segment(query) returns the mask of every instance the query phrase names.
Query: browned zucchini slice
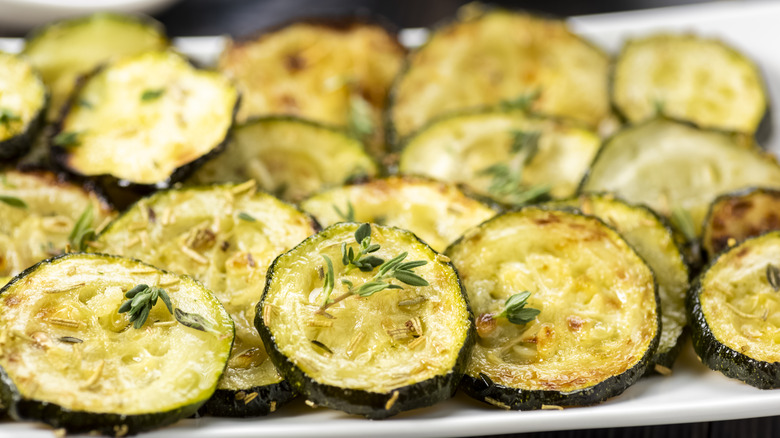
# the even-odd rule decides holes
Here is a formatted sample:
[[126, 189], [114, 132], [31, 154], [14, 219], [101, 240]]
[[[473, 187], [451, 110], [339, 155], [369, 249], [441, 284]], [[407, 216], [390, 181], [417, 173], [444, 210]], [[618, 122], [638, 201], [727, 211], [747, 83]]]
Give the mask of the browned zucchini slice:
[[529, 102], [532, 109], [546, 114], [577, 119], [595, 128], [610, 115], [608, 88], [609, 57], [602, 51], [571, 32], [563, 21], [547, 19], [526, 14], [496, 9], [484, 13], [464, 14], [464, 18], [434, 32], [426, 44], [410, 55], [408, 66], [393, 87], [390, 110], [391, 121], [397, 140], [403, 139], [437, 117], [456, 111], [498, 104], [526, 106]]
[[[261, 301], [258, 305], [255, 324], [280, 372], [312, 403], [376, 419], [388, 417], [407, 410], [428, 406], [451, 397], [462, 376], [474, 339], [473, 318], [456, 272], [450, 263], [408, 231], [384, 226], [352, 223], [338, 223], [309, 238], [274, 261], [268, 272], [268, 281]], [[358, 254], [359, 269], [352, 265], [350, 255]]]
[[689, 34], [659, 34], [630, 40], [626, 42], [615, 64], [611, 93], [615, 106], [628, 121], [634, 123], [654, 117], [659, 110], [667, 116], [692, 122], [698, 126], [705, 128], [754, 133], [767, 113], [768, 105], [767, 90], [759, 70], [753, 62], [733, 48], [718, 40], [705, 38]]
[[42, 124], [43, 116], [47, 101], [47, 92], [41, 79], [28, 62], [22, 58], [11, 54], [0, 52], [0, 160], [7, 160], [19, 157], [29, 150], [38, 131]]
[[[15, 275], [32, 265], [40, 261], [62, 253], [70, 246], [74, 249], [83, 249], [84, 241], [75, 231], [100, 230], [115, 213], [96, 193], [85, 186], [78, 186], [64, 180], [51, 172], [43, 171], [29, 171], [5, 170], [0, 173], [0, 275]], [[83, 226], [77, 227], [80, 222]]]
[[[66, 255], [43, 261], [23, 272], [0, 291], [0, 328], [2, 397], [13, 419], [40, 421], [70, 433], [96, 433], [117, 436], [131, 435], [173, 423], [192, 414], [211, 396], [224, 369], [233, 340], [234, 328], [229, 315], [209, 290], [191, 278], [166, 272], [135, 260], [106, 255], [81, 253]], [[138, 298], [141, 318], [131, 322], [127, 313], [119, 313], [131, 296]], [[136, 292], [142, 288], [150, 292], [146, 297]]]
[[503, 204], [520, 204], [531, 201], [543, 195], [559, 198], [572, 196], [598, 149], [601, 141], [596, 133], [580, 126], [554, 119], [528, 115], [520, 111], [485, 111], [445, 118], [431, 124], [408, 140], [401, 153], [399, 168], [400, 173], [422, 175], [444, 181], [464, 184], [470, 191]]
[[384, 137], [382, 116], [389, 88], [404, 60], [405, 51], [393, 35], [379, 25], [358, 19], [341, 19], [297, 22], [245, 41], [231, 41], [220, 57], [218, 69], [235, 80], [242, 94], [242, 101], [238, 116], [240, 123], [253, 118], [279, 114], [296, 116], [328, 125], [347, 129], [370, 144], [374, 153], [383, 150]]
[[267, 268], [277, 256], [291, 248], [316, 231], [311, 217], [265, 193], [256, 193], [254, 182], [243, 184], [188, 188], [161, 192], [141, 200], [108, 226], [95, 243], [99, 251], [129, 256], [183, 274], [191, 275], [209, 288], [223, 304], [236, 323], [236, 339], [225, 374], [220, 381], [214, 398], [205, 407], [210, 414], [223, 416], [254, 416], [267, 414], [295, 396], [288, 382], [282, 380], [267, 355], [254, 325], [255, 306], [261, 297]]
[[261, 189], [275, 194], [285, 200], [296, 202], [321, 190], [340, 185], [351, 179], [374, 176], [379, 171], [376, 163], [365, 151], [359, 141], [340, 130], [297, 118], [284, 116], [263, 118], [248, 122], [235, 128], [232, 140], [225, 151], [194, 174], [190, 182], [197, 184], [240, 182], [250, 179], [257, 181]]
[[726, 194], [718, 197], [711, 205], [704, 223], [704, 229], [702, 239], [702, 245], [711, 260], [716, 254], [750, 237], [757, 236], [768, 231], [780, 229], [780, 191], [775, 189], [761, 188], [757, 188], [746, 191]]
[[[499, 215], [467, 234], [446, 251], [458, 270], [477, 320], [478, 337], [461, 387], [473, 397], [504, 409], [538, 409], [545, 405], [568, 406], [595, 404], [621, 393], [645, 373], [658, 345], [660, 333], [660, 312], [652, 271], [620, 236], [598, 219], [569, 212], [527, 207], [518, 211]], [[497, 316], [508, 298], [524, 291], [530, 292], [528, 306], [541, 311], [530, 323], [519, 325]]]
[[[107, 185], [134, 186], [142, 190], [151, 190], [166, 187], [190, 174], [212, 155], [220, 151], [231, 127], [238, 97], [236, 89], [220, 74], [195, 69], [179, 54], [168, 52], [149, 52], [120, 59], [91, 75], [76, 92], [52, 142], [53, 156], [60, 165], [75, 174], [103, 179]], [[90, 102], [86, 106], [79, 102]]]
[[497, 212], [485, 204], [467, 196], [455, 186], [437, 181], [411, 177], [389, 177], [344, 186], [325, 191], [309, 198], [301, 203], [302, 208], [317, 218], [318, 222], [325, 227], [338, 222], [349, 221], [368, 222], [399, 227], [410, 230], [438, 251], [442, 251], [468, 229], [492, 217]]
[[169, 43], [161, 24], [147, 17], [140, 18], [135, 16], [110, 13], [97, 13], [84, 17], [59, 21], [36, 30], [27, 36], [23, 54], [41, 74], [44, 82], [51, 91], [51, 105], [49, 106], [48, 119], [52, 121], [56, 120], [74, 88], [79, 77], [88, 73], [97, 67], [119, 57], [154, 50], [162, 50], [168, 47]]

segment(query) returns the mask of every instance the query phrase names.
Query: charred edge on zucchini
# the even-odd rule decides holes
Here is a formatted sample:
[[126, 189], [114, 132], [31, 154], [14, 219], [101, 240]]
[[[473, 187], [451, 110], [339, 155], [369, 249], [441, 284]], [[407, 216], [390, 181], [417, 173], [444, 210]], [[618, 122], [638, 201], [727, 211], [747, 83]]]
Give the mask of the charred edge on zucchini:
[[[229, 316], [208, 290], [194, 280], [163, 271], [138, 261], [111, 255], [78, 253], [64, 255], [43, 261], [27, 269], [0, 290], [3, 300], [2, 317], [17, 310], [20, 315], [4, 325], [2, 369], [0, 369], [1, 399], [8, 405], [11, 417], [19, 421], [39, 421], [71, 433], [96, 432], [100, 434], [118, 436], [131, 435], [173, 423], [194, 413], [208, 399], [224, 369], [233, 338], [233, 323]], [[141, 281], [164, 281], [177, 278], [180, 293], [173, 294], [174, 305], [196, 311], [215, 323], [216, 334], [197, 331], [175, 322], [167, 310], [153, 311], [151, 319], [141, 331], [128, 326], [127, 317], [117, 312], [126, 291]], [[140, 378], [121, 357], [134, 345], [152, 337], [155, 348], [162, 348], [166, 336], [174, 339], [179, 351], [167, 357], [167, 368], [161, 368], [162, 377], [174, 373], [176, 379], [168, 380], [170, 387], [159, 377], [151, 384], [143, 383], [143, 376], [148, 376], [146, 367], [140, 370]], [[24, 318], [25, 298], [62, 304], [108, 320], [90, 327], [90, 320], [59, 318], [55, 311], [42, 321], [26, 322]], [[72, 365], [64, 370], [71, 373], [54, 382], [15, 376], [13, 356], [29, 366], [37, 365], [45, 368], [34, 375], [49, 376], [62, 372], [61, 365], [70, 361]], [[122, 353], [108, 353], [103, 346], [94, 349], [105, 357], [98, 360], [84, 349], [85, 345], [98, 343], [107, 333], [122, 342]], [[136, 385], [129, 394], [118, 393], [116, 388], [107, 384], [113, 377], [126, 379]], [[84, 279], [69, 289], [51, 291], [49, 284], [60, 285], [60, 279], [75, 275]], [[12, 328], [22, 322], [35, 334]], [[83, 292], [94, 292], [87, 302], [81, 301]], [[72, 333], [79, 330], [78, 336], [59, 337], [57, 333]], [[183, 371], [180, 362], [190, 360], [189, 367]], [[28, 343], [32, 356], [20, 349]], [[177, 387], [195, 381], [195, 388]], [[90, 328], [100, 331], [99, 335], [90, 337]], [[163, 351], [161, 356], [151, 356], [158, 362], [169, 351]], [[153, 391], [143, 396], [136, 395], [138, 391]], [[166, 317], [173, 323], [157, 324]], [[40, 310], [32, 306], [31, 311], [40, 316]], [[54, 356], [53, 362], [44, 362], [49, 355]], [[86, 361], [92, 366], [88, 369], [81, 368]], [[162, 309], [166, 306], [161, 302], [156, 306]], [[56, 370], [47, 373], [47, 366]], [[110, 269], [115, 275], [105, 275]], [[22, 345], [15, 349], [14, 343]]]
[[[239, 97], [234, 87], [218, 73], [195, 69], [185, 58], [173, 52], [160, 51], [129, 56], [99, 68], [83, 79], [73, 94], [50, 140], [53, 161], [62, 169], [83, 179], [94, 179], [109, 192], [124, 192], [131, 191], [143, 194], [167, 187], [185, 178], [225, 148], [238, 105]], [[161, 137], [156, 131], [173, 131], [185, 137], [188, 149], [182, 149], [182, 143], [158, 142]], [[119, 71], [133, 78], [132, 85], [111, 86], [111, 80], [120, 76]], [[112, 99], [126, 98], [121, 114], [114, 110]], [[127, 149], [139, 154], [135, 159], [128, 160]], [[148, 97], [150, 91], [163, 91], [153, 99]], [[79, 104], [84, 99], [91, 102], [89, 108]], [[110, 124], [101, 120], [109, 113]], [[191, 114], [193, 108], [198, 108], [196, 114]]]
[[[340, 223], [327, 228], [320, 233], [310, 237], [288, 252], [279, 256], [270, 267], [262, 300], [258, 303], [255, 324], [275, 365], [297, 390], [313, 405], [323, 406], [374, 419], [383, 419], [407, 410], [428, 406], [452, 396], [463, 374], [474, 340], [474, 317], [469, 308], [466, 293], [453, 266], [410, 232], [396, 228], [372, 226], [373, 237], [384, 236], [375, 240], [382, 243], [382, 250], [372, 253], [386, 259], [402, 249], [412, 251], [409, 260], [420, 258], [427, 260], [426, 271], [416, 273], [433, 281], [432, 285], [424, 289], [404, 287], [408, 291], [386, 290], [365, 298], [351, 297], [341, 303], [381, 306], [380, 301], [389, 303], [381, 310], [357, 312], [371, 317], [392, 340], [391, 345], [399, 341], [393, 337], [408, 335], [417, 324], [408, 322], [397, 330], [378, 322], [377, 314], [386, 309], [403, 309], [403, 319], [409, 319], [408, 312], [421, 309], [430, 300], [404, 300], [402, 294], [407, 291], [418, 298], [427, 290], [433, 289], [438, 280], [444, 283], [438, 296], [448, 300], [463, 315], [449, 322], [462, 327], [435, 334], [427, 333], [406, 344], [410, 348], [425, 348], [433, 342], [442, 342], [455, 348], [447, 360], [450, 364], [439, 366], [433, 363], [403, 361], [390, 368], [398, 374], [387, 382], [390, 370], [375, 366], [368, 370], [361, 366], [360, 371], [369, 375], [359, 377], [361, 382], [367, 382], [368, 389], [344, 387], [329, 381], [318, 382], [319, 365], [307, 357], [290, 357], [282, 350], [287, 347], [278, 343], [288, 333], [274, 333], [269, 324], [286, 314], [270, 302], [277, 283], [285, 280], [282, 276], [291, 272], [288, 263], [292, 260], [300, 260], [298, 252], [306, 253], [313, 244], [317, 252], [327, 247], [319, 245], [335, 236], [332, 258], [341, 276], [342, 260], [336, 254], [341, 240], [352, 242], [352, 233], [358, 226], [354, 223]], [[360, 333], [336, 345], [332, 341], [328, 347], [332, 354], [321, 348], [311, 350], [328, 360], [346, 353], [347, 365], [360, 343], [371, 338]], [[338, 323], [344, 309], [332, 307], [326, 311], [336, 318], [328, 318], [328, 327]], [[407, 372], [413, 364], [420, 375], [431, 367], [424, 380], [414, 382], [414, 376]], [[322, 259], [313, 255], [312, 265], [321, 267]], [[395, 238], [410, 242], [402, 246], [390, 243]], [[363, 272], [361, 280], [367, 280], [374, 272]], [[441, 307], [432, 317], [442, 317]], [[336, 287], [346, 287], [343, 282], [335, 281]], [[447, 298], [444, 293], [456, 291], [454, 296]], [[322, 284], [322, 277], [316, 277], [315, 284]], [[316, 311], [317, 307], [307, 306], [306, 310]], [[431, 272], [439, 272], [439, 277], [431, 277]], [[420, 318], [418, 322], [425, 326], [425, 318]], [[399, 348], [395, 352], [400, 355], [403, 351]], [[293, 317], [311, 317], [306, 314]], [[321, 297], [314, 300], [319, 305]], [[354, 322], [346, 321], [352, 327]], [[453, 339], [456, 332], [459, 339]]]
[[31, 147], [39, 131], [43, 125], [48, 98], [46, 89], [39, 75], [25, 59], [14, 55], [0, 52], [0, 78], [4, 83], [4, 88], [0, 94], [0, 160], [9, 160], [17, 158], [25, 154]]
[[[693, 346], [702, 363], [711, 369], [761, 389], [780, 388], [780, 361], [772, 337], [779, 320], [766, 308], [749, 310], [750, 305], [740, 306], [739, 298], [749, 294], [756, 298], [764, 294], [770, 307], [777, 307], [777, 290], [770, 276], [772, 265], [776, 271], [780, 254], [780, 232], [772, 231], [765, 234], [751, 238], [721, 253], [696, 280], [688, 295], [686, 302], [691, 321], [691, 334]], [[714, 277], [723, 275], [722, 270], [728, 274], [728, 278], [718, 280], [728, 282], [719, 286], [719, 297], [713, 292], [708, 299], [712, 304], [703, 304], [702, 299]], [[762, 249], [770, 253], [764, 257], [760, 252], [757, 260], [751, 262], [750, 257]], [[731, 278], [735, 275], [749, 284], [737, 283]], [[713, 328], [718, 330], [720, 337], [713, 332]]]
[[[570, 211], [552, 210], [536, 207], [525, 208], [493, 217], [449, 247], [446, 253], [459, 268], [475, 313], [493, 312], [497, 303], [503, 305], [503, 295], [514, 289], [510, 284], [498, 298], [482, 284], [475, 284], [481, 279], [477, 271], [499, 263], [499, 259], [517, 262], [499, 250], [489, 261], [486, 251], [479, 251], [479, 266], [463, 257], [475, 257], [476, 247], [469, 251], [468, 245], [486, 245], [500, 242], [522, 256], [528, 269], [533, 269], [533, 263], [542, 263], [551, 277], [570, 282], [569, 263], [586, 263], [588, 269], [593, 269], [593, 263], [563, 253], [558, 259], [567, 261], [564, 272], [552, 273], [549, 258], [534, 260], [525, 257], [536, 252], [561, 251], [560, 245], [554, 250], [537, 249], [529, 253], [522, 252], [516, 239], [507, 239], [508, 234], [499, 232], [493, 238], [488, 234], [491, 230], [509, 226], [526, 227], [523, 236], [534, 241], [528, 244], [556, 245], [552, 241], [556, 229], [564, 233], [579, 233], [578, 246], [572, 246], [578, 252], [581, 245], [597, 245], [600, 240], [611, 242], [608, 252], [613, 259], [603, 259], [602, 266], [614, 273], [616, 278], [629, 272], [636, 273], [635, 302], [626, 312], [635, 312], [625, 318], [636, 317], [639, 328], [632, 330], [630, 335], [621, 329], [615, 335], [630, 336], [642, 332], [640, 343], [631, 338], [620, 346], [634, 350], [625, 351], [615, 346], [608, 360], [596, 366], [601, 375], [597, 377], [581, 369], [580, 364], [562, 364], [559, 370], [549, 357], [541, 361], [541, 367], [552, 367], [545, 373], [544, 369], [526, 370], [541, 377], [522, 379], [520, 385], [501, 383], [506, 376], [518, 376], [521, 371], [494, 374], [484, 365], [493, 363], [487, 353], [491, 335], [507, 339], [511, 347], [524, 340], [525, 331], [536, 329], [537, 333], [527, 340], [534, 350], [532, 358], [544, 353], [543, 346], [556, 341], [561, 344], [566, 333], [587, 330], [591, 319], [573, 314], [566, 318], [560, 333], [544, 321], [555, 308], [545, 298], [545, 289], [533, 290], [526, 281], [519, 290], [531, 291], [530, 306], [541, 310], [535, 321], [525, 326], [507, 326], [488, 334], [488, 340], [479, 337], [460, 388], [472, 397], [501, 408], [515, 410], [539, 409], [546, 405], [571, 406], [596, 404], [621, 393], [645, 374], [658, 345], [660, 337], [660, 303], [652, 271], [635, 251], [612, 229], [598, 218], [579, 215]], [[600, 341], [595, 331], [582, 333], [593, 335], [593, 346], [577, 348], [585, 339], [578, 336], [567, 348], [576, 357], [587, 351], [590, 355]], [[616, 315], [617, 310], [610, 307], [602, 291], [599, 302], [610, 308], [608, 315]], [[563, 348], [556, 344], [548, 351], [557, 358]], [[511, 272], [502, 272], [502, 278], [515, 278]], [[504, 368], [510, 364], [494, 354]], [[609, 286], [593, 285], [603, 291], [610, 291]], [[564, 305], [574, 309], [572, 302], [566, 300]], [[558, 381], [546, 379], [545, 374], [554, 376]], [[584, 282], [576, 290], [586, 291]], [[497, 343], [492, 349], [504, 349]], [[547, 283], [546, 288], [558, 291]], [[500, 266], [515, 266], [512, 262]], [[588, 306], [598, 305], [588, 300]], [[514, 237], [522, 230], [514, 230]]]

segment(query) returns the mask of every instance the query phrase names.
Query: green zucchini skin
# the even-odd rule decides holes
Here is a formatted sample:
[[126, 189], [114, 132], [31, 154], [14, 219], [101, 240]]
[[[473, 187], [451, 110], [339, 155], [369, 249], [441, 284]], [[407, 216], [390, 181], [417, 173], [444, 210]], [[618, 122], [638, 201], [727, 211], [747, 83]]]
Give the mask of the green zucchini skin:
[[[264, 416], [274, 412], [281, 406], [294, 399], [298, 394], [288, 380], [284, 380], [275, 384], [254, 387], [237, 392], [232, 390], [218, 389], [200, 410], [199, 413], [220, 417], [231, 417], [240, 418]], [[248, 403], [244, 402], [246, 395], [254, 393], [258, 394]], [[243, 397], [237, 397], [237, 393], [244, 393]]]
[[[28, 119], [21, 131], [9, 137], [3, 138], [6, 134], [0, 130], [0, 161], [8, 161], [17, 159], [28, 152], [45, 123], [45, 117], [50, 97], [40, 76], [28, 62], [17, 56], [0, 52], [0, 68], [9, 71], [11, 86], [7, 93], [13, 96], [21, 97], [26, 105], [32, 106], [32, 117]], [[14, 86], [23, 87], [40, 92], [40, 99], [35, 99], [35, 102], [27, 102], [25, 93], [28, 89], [18, 90]], [[20, 78], [16, 76], [19, 72], [17, 67], [26, 68], [24, 80], [18, 83]]]
[[[293, 388], [316, 405], [344, 411], [351, 414], [361, 415], [369, 419], [384, 419], [408, 410], [430, 406], [453, 396], [466, 371], [466, 367], [476, 340], [476, 335], [473, 312], [468, 304], [468, 295], [458, 275], [458, 283], [461, 296], [467, 305], [469, 325], [469, 329], [464, 342], [458, 353], [454, 368], [447, 373], [420, 382], [395, 389], [388, 394], [356, 389], [348, 389], [320, 383], [311, 377], [280, 351], [269, 327], [264, 323], [262, 310], [269, 290], [275, 277], [274, 269], [283, 254], [276, 258], [269, 268], [266, 278], [266, 286], [262, 297], [256, 308], [255, 325], [272, 361], [284, 378], [289, 381]], [[297, 246], [304, 246], [311, 240], [319, 236], [314, 234]], [[411, 233], [416, 241], [429, 248], [427, 244]], [[447, 265], [458, 274], [451, 262], [446, 262]], [[396, 392], [398, 394], [395, 402], [390, 402]]]
[[5, 161], [14, 160], [26, 154], [30, 149], [42, 127], [44, 126], [46, 110], [47, 105], [45, 103], [33, 120], [28, 123], [23, 133], [0, 142], [0, 160]]

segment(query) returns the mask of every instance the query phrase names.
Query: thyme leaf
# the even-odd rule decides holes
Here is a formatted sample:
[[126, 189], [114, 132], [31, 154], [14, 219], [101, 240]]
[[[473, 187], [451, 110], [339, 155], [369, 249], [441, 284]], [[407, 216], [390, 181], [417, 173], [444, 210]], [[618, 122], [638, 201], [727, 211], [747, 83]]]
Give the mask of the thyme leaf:
[[541, 94], [541, 90], [537, 89], [528, 93], [522, 94], [514, 98], [509, 99], [501, 101], [499, 104], [500, 109], [505, 110], [526, 110], [530, 109], [531, 105], [539, 98]]
[[238, 214], [238, 218], [241, 220], [249, 222], [257, 222], [257, 219], [245, 212], [241, 212]]
[[379, 257], [368, 255], [379, 250], [381, 245], [371, 244], [371, 231], [370, 224], [364, 223], [358, 227], [354, 235], [356, 241], [359, 245], [357, 255], [352, 247], [347, 247], [347, 243], [343, 243], [341, 247], [342, 253], [342, 263], [346, 268], [347, 273], [355, 268], [359, 269], [364, 272], [370, 272], [385, 261]]
[[123, 303], [118, 310], [118, 313], [129, 313], [130, 322], [132, 322], [135, 329], [140, 329], [145, 323], [151, 310], [156, 304], [159, 298], [161, 299], [170, 313], [174, 313], [169, 296], [164, 289], [157, 287], [151, 287], [145, 284], [139, 284], [126, 292], [125, 297], [129, 299]]
[[501, 163], [496, 163], [478, 172], [478, 175], [486, 175], [492, 177], [488, 192], [513, 204], [524, 204], [535, 200], [547, 194], [550, 190], [549, 185], [538, 185], [527, 187], [523, 184], [522, 177], [525, 166], [538, 154], [541, 131], [527, 131], [514, 130], [512, 134], [512, 141], [510, 145], [510, 160], [509, 164]]
[[173, 313], [176, 320], [183, 325], [196, 330], [218, 334], [220, 333], [214, 328], [214, 324], [206, 318], [198, 314], [186, 312], [178, 308], [176, 308]]
[[767, 280], [770, 285], [773, 289], [776, 292], [780, 291], [780, 269], [776, 266], [772, 264], [767, 264], [766, 270], [766, 274]]
[[149, 89], [144, 91], [141, 95], [141, 102], [147, 102], [155, 100], [159, 98], [165, 93], [165, 89]]
[[16, 197], [4, 195], [0, 195], [0, 202], [1, 202], [10, 206], [23, 209], [27, 209], [28, 205], [22, 200]]
[[333, 204], [333, 208], [336, 213], [343, 221], [348, 222], [355, 222], [355, 214], [354, 207], [350, 201], [347, 201], [346, 211], [341, 211], [337, 205]]
[[324, 278], [323, 289], [325, 295], [322, 306], [326, 306], [330, 299], [330, 296], [332, 293], [334, 285], [334, 270], [332, 262], [330, 258], [326, 255], [322, 255], [322, 258], [325, 260], [327, 267], [324, 274]]
[[89, 203], [76, 222], [68, 237], [69, 242], [71, 247], [77, 251], [85, 251], [89, 242], [95, 239], [96, 233], [92, 226], [93, 224], [93, 207], [91, 203]]
[[70, 147], [77, 146], [80, 142], [80, 138], [81, 133], [74, 131], [70, 131], [68, 132], [62, 132], [58, 134], [52, 139], [52, 143], [56, 146], [65, 147]]
[[540, 312], [540, 310], [532, 308], [526, 308], [527, 301], [531, 294], [530, 292], [526, 291], [510, 296], [506, 301], [503, 310], [493, 318], [505, 317], [510, 322], [517, 325], [523, 325], [534, 320]]

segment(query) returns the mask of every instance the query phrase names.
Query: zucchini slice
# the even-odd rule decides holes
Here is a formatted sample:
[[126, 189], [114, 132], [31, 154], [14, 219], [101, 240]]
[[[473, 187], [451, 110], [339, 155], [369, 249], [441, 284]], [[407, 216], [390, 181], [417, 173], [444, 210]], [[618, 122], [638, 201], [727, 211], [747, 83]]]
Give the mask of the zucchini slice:
[[189, 181], [195, 184], [238, 182], [254, 179], [261, 189], [275, 194], [285, 200], [296, 202], [321, 190], [340, 185], [351, 179], [375, 176], [378, 171], [377, 165], [365, 151], [359, 141], [340, 130], [300, 119], [282, 116], [257, 119], [236, 127], [226, 151], [205, 165]]
[[630, 202], [645, 204], [667, 218], [677, 211], [689, 218], [693, 229], [687, 234], [701, 235], [702, 224], [709, 205], [718, 195], [753, 186], [780, 187], [780, 167], [772, 156], [761, 152], [750, 139], [740, 135], [698, 129], [688, 124], [667, 119], [661, 118], [625, 128], [606, 141], [598, 153], [580, 187], [581, 192], [611, 192]]
[[378, 24], [359, 19], [339, 19], [296, 22], [245, 41], [229, 41], [219, 60], [218, 69], [235, 81], [242, 94], [242, 102], [237, 118], [242, 123], [254, 118], [280, 114], [296, 116], [328, 125], [347, 129], [370, 145], [373, 152], [378, 154], [384, 150], [383, 114], [390, 85], [403, 64], [405, 51], [394, 35]]
[[90, 230], [100, 230], [115, 213], [89, 186], [80, 186], [67, 182], [53, 173], [45, 171], [33, 171], [5, 170], [0, 172], [0, 276], [12, 276], [40, 261], [62, 253], [70, 246], [74, 249], [83, 249], [84, 239], [80, 238]]
[[251, 181], [245, 184], [189, 188], [160, 192], [138, 202], [108, 226], [95, 243], [99, 251], [132, 257], [175, 272], [192, 276], [208, 287], [223, 304], [236, 324], [236, 339], [227, 368], [214, 396], [205, 407], [206, 412], [221, 416], [254, 416], [267, 414], [294, 397], [294, 393], [288, 382], [282, 380], [268, 357], [254, 325], [255, 306], [261, 297], [267, 269], [275, 257], [291, 248], [316, 231], [313, 219], [293, 207], [263, 193], [255, 193], [255, 185]]
[[302, 202], [301, 207], [314, 216], [321, 225], [326, 227], [334, 223], [348, 221], [368, 222], [399, 227], [412, 231], [431, 246], [434, 250], [442, 251], [468, 229], [481, 223], [497, 213], [489, 206], [466, 195], [454, 185], [421, 178], [396, 176], [353, 184], [331, 189], [313, 196]]
[[780, 294], [780, 270], [777, 265], [780, 258], [780, 232], [774, 231], [745, 241], [723, 252], [697, 280], [688, 296], [687, 307], [691, 318], [693, 346], [703, 363], [712, 369], [761, 389], [780, 388], [780, 351], [778, 347], [777, 335], [780, 324]]
[[711, 260], [718, 253], [750, 237], [758, 236], [768, 231], [780, 229], [780, 190], [764, 188], [754, 188], [748, 190], [719, 196], [711, 205], [705, 221], [702, 239], [702, 245]]
[[[233, 323], [217, 299], [201, 284], [188, 277], [171, 274], [135, 260], [106, 255], [78, 253], [66, 255], [40, 262], [22, 273], [0, 291], [0, 328], [2, 397], [13, 419], [40, 421], [72, 433], [96, 431], [104, 435], [123, 436], [171, 424], [194, 413], [212, 394], [228, 358], [234, 335]], [[164, 288], [171, 304], [147, 302], [145, 322], [137, 330], [126, 314], [117, 312], [126, 300], [125, 293], [138, 285]], [[200, 325], [188, 321], [199, 317]], [[175, 308], [176, 318], [166, 307]]]
[[684, 329], [687, 324], [687, 314], [685, 308], [685, 299], [689, 286], [689, 271], [684, 258], [682, 250], [677, 243], [674, 232], [667, 223], [649, 208], [639, 205], [631, 205], [610, 195], [593, 194], [580, 196], [549, 205], [559, 207], [575, 207], [585, 214], [596, 216], [617, 231], [647, 263], [654, 273], [660, 298], [662, 327], [659, 345], [655, 355], [650, 361], [650, 370], [665, 374], [671, 369], [681, 349], [684, 336]]
[[[527, 207], [518, 211], [502, 214], [486, 222], [451, 246], [446, 252], [459, 272], [477, 320], [477, 340], [462, 385], [465, 392], [475, 398], [498, 407], [515, 410], [538, 409], [545, 405], [568, 406], [591, 405], [620, 394], [645, 373], [656, 351], [660, 335], [660, 312], [652, 270], [617, 233], [598, 219], [569, 212]], [[508, 298], [524, 291], [530, 292], [529, 306], [541, 312], [527, 324], [519, 325], [497, 316]]]
[[407, 174], [418, 174], [444, 181], [464, 184], [470, 191], [503, 204], [517, 204], [527, 202], [543, 194], [561, 198], [572, 196], [601, 144], [598, 134], [588, 129], [558, 120], [528, 115], [520, 111], [486, 111], [457, 115], [434, 122], [406, 142], [400, 156], [399, 172]]
[[67, 111], [60, 123], [59, 132], [52, 139], [52, 153], [56, 161], [66, 169], [78, 175], [103, 178], [120, 186], [133, 185], [142, 190], [164, 188], [184, 178], [215, 154], [220, 152], [232, 124], [238, 97], [236, 89], [220, 74], [195, 69], [181, 56], [172, 52], [148, 52], [139, 55], [123, 58], [94, 73], [75, 93]]
[[[370, 255], [384, 259], [384, 265], [349, 270], [345, 268], [343, 257], [347, 251], [360, 251], [356, 240], [364, 241], [360, 230], [365, 230], [366, 224], [340, 223], [327, 228], [276, 259], [268, 271], [268, 281], [257, 311], [255, 323], [274, 363], [283, 375], [312, 403], [375, 419], [388, 417], [407, 410], [428, 406], [451, 397], [464, 371], [474, 340], [473, 316], [457, 275], [451, 264], [407, 230], [375, 225], [369, 228], [370, 241], [381, 247]], [[399, 289], [382, 290], [367, 297], [356, 295], [378, 277], [391, 260], [403, 253], [409, 256], [402, 262], [425, 261], [426, 265], [414, 267], [414, 274], [428, 281], [410, 287], [408, 275], [383, 280]], [[326, 256], [334, 262], [331, 275], [325, 260]], [[329, 295], [331, 300], [323, 313], [321, 306]], [[329, 277], [333, 293], [326, 292]]]
[[38, 131], [42, 125], [43, 116], [47, 101], [47, 93], [44, 85], [40, 77], [26, 60], [14, 55], [0, 52], [0, 160], [10, 160], [25, 154], [30, 148]]
[[27, 36], [23, 54], [40, 73], [44, 82], [51, 92], [51, 103], [47, 116], [50, 121], [57, 120], [79, 77], [88, 73], [97, 67], [119, 57], [154, 50], [163, 50], [169, 46], [169, 42], [160, 23], [148, 17], [139, 18], [135, 16], [110, 13], [97, 13], [85, 17], [59, 21], [34, 31]]
[[547, 19], [527, 14], [495, 9], [484, 13], [462, 14], [463, 18], [434, 32], [426, 44], [410, 55], [407, 68], [397, 80], [391, 93], [390, 116], [396, 139], [400, 141], [435, 118], [457, 111], [495, 105], [529, 107], [542, 113], [579, 120], [595, 128], [611, 115], [608, 88], [609, 57], [602, 51], [571, 32], [563, 21]]
[[691, 122], [700, 127], [753, 134], [768, 113], [768, 96], [766, 86], [756, 65], [741, 53], [720, 41], [687, 34], [659, 34], [627, 41], [615, 63], [611, 92], [615, 107], [630, 122], [634, 123], [655, 117], [659, 110], [666, 116]]

